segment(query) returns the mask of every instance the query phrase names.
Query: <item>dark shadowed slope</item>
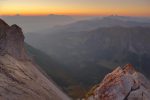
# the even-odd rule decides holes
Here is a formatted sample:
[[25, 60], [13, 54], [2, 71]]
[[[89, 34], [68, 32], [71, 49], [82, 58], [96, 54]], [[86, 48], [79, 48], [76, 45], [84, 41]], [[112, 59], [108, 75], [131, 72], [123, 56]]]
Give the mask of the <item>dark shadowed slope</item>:
[[44, 53], [39, 50], [34, 48], [31, 46], [27, 44], [25, 46], [28, 52], [33, 59], [34, 57], [34, 60], [40, 67], [42, 69], [45, 71], [47, 75], [51, 77], [55, 82], [56, 83], [58, 84], [60, 88], [64, 91], [70, 96], [73, 98], [76, 98], [83, 97], [85, 94], [86, 89], [78, 82], [78, 80], [73, 77], [72, 72], [71, 74], [67, 68], [64, 68], [64, 65], [60, 63], [56, 60], [55, 59], [50, 57], [49, 55]]
[[[73, 69], [81, 69], [85, 67], [93, 65], [94, 66], [103, 66], [107, 67], [111, 69], [115, 66], [121, 64], [121, 65], [125, 63], [131, 63], [137, 66], [140, 70], [145, 71], [148, 75], [148, 71], [144, 67], [145, 65], [149, 66], [149, 62], [147, 62], [149, 59], [150, 51], [149, 53], [150, 47], [149, 48], [150, 39], [149, 41], [150, 36], [149, 31], [150, 33], [150, 28], [146, 27], [134, 27], [130, 28], [122, 27], [113, 27], [109, 28], [100, 28], [92, 31], [72, 32], [74, 33], [69, 32], [57, 34], [49, 35], [45, 36], [49, 39], [44, 38], [39, 40], [43, 41], [41, 43], [37, 40], [35, 39], [40, 45], [37, 46], [31, 43], [34, 46], [46, 52], [52, 56], [57, 58], [57, 60], [61, 61], [67, 66]], [[139, 59], [134, 59], [134, 58], [138, 58]]]

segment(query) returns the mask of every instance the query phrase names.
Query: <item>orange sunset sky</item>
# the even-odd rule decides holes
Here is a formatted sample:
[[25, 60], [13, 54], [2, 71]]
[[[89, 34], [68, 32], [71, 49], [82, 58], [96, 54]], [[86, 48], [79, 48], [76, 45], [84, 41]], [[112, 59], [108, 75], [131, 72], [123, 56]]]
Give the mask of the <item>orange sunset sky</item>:
[[0, 0], [0, 15], [14, 15], [18, 14], [25, 15], [40, 15], [55, 14], [74, 15], [108, 15], [115, 14], [119, 15], [136, 16], [150, 16], [150, 0]]

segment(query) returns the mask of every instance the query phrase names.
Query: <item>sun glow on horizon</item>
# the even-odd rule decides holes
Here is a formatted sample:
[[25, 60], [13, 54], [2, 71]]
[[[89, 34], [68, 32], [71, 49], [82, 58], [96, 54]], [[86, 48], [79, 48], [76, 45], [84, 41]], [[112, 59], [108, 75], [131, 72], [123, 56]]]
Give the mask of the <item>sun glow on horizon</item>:
[[0, 2], [0, 15], [14, 15], [18, 14], [23, 15], [43, 15], [54, 14], [73, 15], [88, 15], [92, 16], [97, 15], [113, 15], [111, 14], [130, 16], [150, 16], [150, 11], [147, 10], [150, 9], [150, 1], [148, 0], [128, 0], [124, 1], [120, 0], [75, 0], [77, 1], [73, 0], [50, 0], [20, 0], [3, 0], [1, 1]]

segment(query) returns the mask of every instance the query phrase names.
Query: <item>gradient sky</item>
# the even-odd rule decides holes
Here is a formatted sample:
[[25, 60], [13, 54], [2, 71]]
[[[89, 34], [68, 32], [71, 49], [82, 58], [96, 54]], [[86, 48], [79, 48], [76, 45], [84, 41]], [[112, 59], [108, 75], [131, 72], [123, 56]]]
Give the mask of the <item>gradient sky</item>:
[[150, 0], [0, 0], [0, 15], [13, 15], [17, 14], [26, 15], [40, 15], [55, 14], [59, 14], [76, 15], [110, 15], [114, 14], [119, 15], [141, 16], [150, 16]]

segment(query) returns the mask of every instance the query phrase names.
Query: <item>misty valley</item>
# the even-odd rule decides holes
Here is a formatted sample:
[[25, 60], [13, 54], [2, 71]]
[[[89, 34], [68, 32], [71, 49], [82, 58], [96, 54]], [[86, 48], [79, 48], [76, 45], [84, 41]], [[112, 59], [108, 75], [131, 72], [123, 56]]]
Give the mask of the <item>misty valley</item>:
[[[138, 17], [119, 16], [115, 15], [99, 17], [81, 17], [62, 15], [50, 15], [46, 16], [31, 16], [33, 17], [25, 16], [4, 16], [0, 17], [5, 20], [0, 20], [0, 55], [3, 57], [0, 57], [0, 72], [10, 79], [20, 84], [19, 86], [12, 82], [12, 83], [16, 88], [14, 89], [21, 89], [14, 93], [19, 93], [18, 91], [30, 92], [33, 97], [32, 99], [30, 97], [25, 95], [24, 97], [29, 97], [29, 100], [33, 100], [34, 96], [38, 95], [40, 94], [42, 95], [35, 99], [40, 100], [72, 100], [81, 99], [85, 98], [85, 100], [111, 100], [109, 96], [105, 97], [104, 91], [110, 92], [106, 90], [122, 91], [124, 86], [126, 95], [114, 93], [116, 99], [111, 99], [114, 100], [150, 100], [148, 99], [140, 99], [143, 98], [149, 98], [150, 90], [149, 84], [150, 74], [150, 18]], [[34, 87], [34, 80], [38, 79], [38, 77], [43, 78], [41, 77], [46, 76], [42, 79], [39, 79], [37, 84]], [[15, 25], [8, 26], [15, 23], [23, 27], [24, 37], [21, 28]], [[52, 90], [50, 89], [53, 88], [51, 94], [53, 99], [49, 99], [48, 92]], [[32, 80], [31, 83], [31, 87], [26, 81], [28, 78]], [[48, 86], [49, 82], [45, 79], [49, 79], [52, 85]], [[134, 95], [136, 95], [139, 93], [138, 99], [135, 99]], [[29, 70], [23, 66], [31, 66]], [[29, 90], [24, 89], [28, 85]], [[142, 91], [142, 95], [146, 95], [141, 97], [141, 90]], [[3, 66], [8, 66], [4, 69]], [[10, 68], [15, 65], [15, 68]], [[34, 92], [39, 90], [41, 92]], [[43, 95], [45, 98], [41, 99]], [[100, 99], [93, 99], [95, 98], [102, 98]], [[6, 21], [8, 24], [7, 24], [3, 21]], [[17, 79], [21, 79], [18, 82]], [[131, 84], [131, 90], [129, 87]], [[41, 85], [44, 88], [40, 88]], [[0, 94], [0, 100], [1, 98], [1, 92]], [[23, 42], [25, 38], [25, 43]], [[138, 91], [134, 94], [136, 90]]]

